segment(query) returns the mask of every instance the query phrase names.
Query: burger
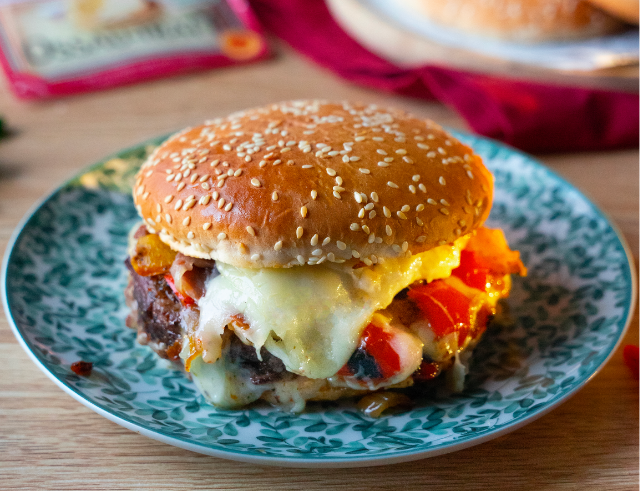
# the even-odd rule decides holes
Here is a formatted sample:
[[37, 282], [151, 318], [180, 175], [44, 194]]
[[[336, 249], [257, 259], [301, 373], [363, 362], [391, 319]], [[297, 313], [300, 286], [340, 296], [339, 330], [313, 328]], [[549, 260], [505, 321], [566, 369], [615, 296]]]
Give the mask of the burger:
[[510, 250], [501, 231], [483, 227], [492, 205], [493, 179], [477, 154], [432, 122], [376, 105], [312, 101], [287, 102], [241, 112], [181, 131], [156, 148], [138, 172], [133, 191], [135, 205], [144, 222], [131, 232], [127, 300], [132, 311], [127, 323], [138, 330], [138, 341], [149, 346], [162, 357], [182, 364], [208, 402], [223, 408], [238, 408], [260, 399], [290, 411], [302, 411], [307, 401], [330, 400], [422, 385], [444, 373], [452, 389], [461, 391], [470, 354], [511, 288], [510, 274], [526, 274], [518, 252]]

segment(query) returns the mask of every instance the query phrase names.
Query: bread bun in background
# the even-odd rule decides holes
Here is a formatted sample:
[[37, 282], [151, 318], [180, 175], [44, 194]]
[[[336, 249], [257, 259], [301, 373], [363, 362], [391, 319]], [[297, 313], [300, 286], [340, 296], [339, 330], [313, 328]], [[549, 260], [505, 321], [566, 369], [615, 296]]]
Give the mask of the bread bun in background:
[[[452, 29], [471, 35], [503, 41], [522, 43], [534, 43], [580, 39], [609, 34], [624, 27], [623, 23], [586, 1], [578, 0], [396, 0], [398, 6], [438, 26]], [[594, 4], [606, 1], [612, 3], [625, 0], [595, 0]]]
[[635, 25], [639, 24], [639, 0], [587, 0], [592, 4], [600, 8], [613, 16]]
[[135, 203], [148, 228], [175, 250], [192, 257], [214, 259], [241, 267], [283, 267], [332, 261], [362, 260], [366, 265], [381, 258], [406, 256], [422, 252], [471, 232], [485, 221], [491, 208], [493, 185], [491, 176], [475, 153], [432, 122], [378, 106], [314, 101], [294, 101], [241, 112], [180, 132], [158, 147], [141, 169], [134, 188]]

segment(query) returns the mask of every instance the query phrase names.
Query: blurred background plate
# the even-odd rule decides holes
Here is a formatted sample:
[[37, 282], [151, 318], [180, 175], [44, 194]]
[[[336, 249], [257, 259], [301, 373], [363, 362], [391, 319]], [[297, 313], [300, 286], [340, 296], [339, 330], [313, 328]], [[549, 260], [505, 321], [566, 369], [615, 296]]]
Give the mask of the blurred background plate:
[[520, 45], [484, 40], [451, 32], [425, 22], [395, 4], [384, 0], [326, 0], [336, 22], [366, 48], [381, 57], [402, 67], [417, 67], [425, 65], [437, 65], [502, 76], [558, 84], [638, 92], [638, 59], [639, 41], [637, 28], [632, 28], [619, 34], [580, 41], [534, 45]]

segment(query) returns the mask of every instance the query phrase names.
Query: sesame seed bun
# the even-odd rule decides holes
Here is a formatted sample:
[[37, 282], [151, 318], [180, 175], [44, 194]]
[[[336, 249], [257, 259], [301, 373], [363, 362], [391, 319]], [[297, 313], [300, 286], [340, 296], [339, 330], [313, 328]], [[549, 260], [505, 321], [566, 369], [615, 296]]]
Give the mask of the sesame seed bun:
[[246, 111], [179, 132], [157, 148], [140, 170], [134, 188], [134, 201], [148, 228], [175, 250], [192, 257], [213, 259], [241, 267], [278, 267], [358, 260], [370, 264], [380, 258], [409, 256], [455, 240], [480, 226], [488, 216], [492, 200], [492, 176], [475, 153], [431, 121], [416, 118], [401, 111], [357, 104], [314, 101], [294, 101]]
[[621, 28], [623, 24], [598, 8], [583, 0], [449, 0], [445, 2], [429, 0], [396, 0], [399, 6], [419, 17], [440, 26], [457, 30], [472, 35], [498, 40], [525, 43], [533, 43], [579, 39], [605, 35]]

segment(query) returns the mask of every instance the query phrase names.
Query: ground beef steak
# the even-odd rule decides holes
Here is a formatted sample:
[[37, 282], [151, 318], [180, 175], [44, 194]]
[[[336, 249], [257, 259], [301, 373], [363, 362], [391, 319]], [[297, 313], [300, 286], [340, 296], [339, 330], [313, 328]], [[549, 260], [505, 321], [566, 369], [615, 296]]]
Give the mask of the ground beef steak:
[[[178, 361], [181, 344], [181, 320], [183, 307], [162, 275], [144, 277], [137, 274], [133, 269], [128, 258], [125, 263], [130, 272], [130, 280], [126, 291], [127, 303], [132, 310], [127, 325], [138, 330], [138, 340], [143, 344], [147, 344], [163, 358]], [[294, 377], [296, 375], [287, 372], [283, 362], [262, 347], [260, 361], [254, 348], [244, 344], [231, 332], [228, 349], [225, 353], [228, 362], [237, 366], [241, 373], [254, 384], [259, 385]]]
[[127, 300], [132, 310], [128, 325], [138, 329], [138, 340], [144, 344], [147, 344], [163, 358], [177, 360], [180, 349], [181, 331], [181, 312], [182, 306], [162, 275], [144, 277], [137, 274], [131, 266], [129, 258], [124, 262], [130, 272], [130, 282], [127, 291]]

